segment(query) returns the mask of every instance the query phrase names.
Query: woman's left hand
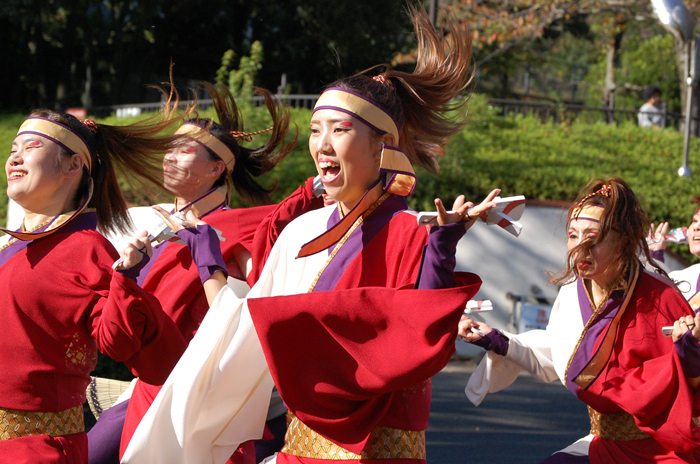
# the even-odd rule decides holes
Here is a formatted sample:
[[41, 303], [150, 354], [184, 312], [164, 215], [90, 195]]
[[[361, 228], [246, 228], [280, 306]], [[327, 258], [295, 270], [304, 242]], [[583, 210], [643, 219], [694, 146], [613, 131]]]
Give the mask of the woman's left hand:
[[676, 342], [683, 334], [689, 330], [691, 330], [692, 334], [695, 339], [700, 340], [700, 315], [690, 316], [692, 315], [688, 315], [682, 317], [678, 320], [674, 322], [672, 336], [673, 341]]
[[498, 205], [492, 200], [500, 193], [500, 189], [493, 189], [481, 203], [475, 206], [473, 202], [465, 202], [465, 198], [463, 194], [456, 198], [453, 204], [451, 213], [447, 212], [440, 198], [434, 199], [438, 214], [438, 224], [443, 225], [463, 221], [465, 226], [465, 230], [469, 229], [481, 215]]
[[653, 222], [651, 225], [648, 238], [647, 239], [648, 247], [650, 251], [664, 251], [667, 247], [667, 242], [666, 235], [668, 231], [669, 227], [669, 222], [661, 222], [655, 230]]
[[121, 258], [121, 263], [116, 270], [124, 270], [132, 268], [141, 262], [144, 256], [152, 256], [153, 251], [148, 235], [148, 231], [142, 231], [139, 236], [131, 240], [122, 251], [120, 254]]

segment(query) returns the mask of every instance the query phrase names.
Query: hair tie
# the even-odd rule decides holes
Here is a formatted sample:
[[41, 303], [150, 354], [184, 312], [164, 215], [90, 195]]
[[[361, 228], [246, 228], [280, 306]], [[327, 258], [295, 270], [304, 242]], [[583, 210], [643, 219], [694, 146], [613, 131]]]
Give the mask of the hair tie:
[[[92, 134], [95, 135], [99, 132], [99, 127], [93, 120], [89, 119], [85, 119], [85, 120], [80, 121], [83, 125], [87, 127]], [[100, 156], [98, 152], [94, 152], [96, 160], [97, 158], [98, 164], [101, 164], [101, 160]]]
[[90, 119], [86, 119], [81, 121], [81, 123], [87, 127], [93, 135], [97, 134], [99, 130], [99, 126], [92, 120]]
[[380, 74], [373, 77], [371, 78], [374, 80], [378, 82], [391, 88], [393, 88], [394, 87], [392, 82], [391, 81], [387, 79], [385, 74]]
[[612, 192], [612, 189], [610, 185], [603, 185], [602, 187], [586, 196], [581, 200], [579, 202], [577, 206], [580, 207], [584, 204], [585, 201], [592, 197], [597, 196], [603, 196], [609, 198]]
[[233, 137], [238, 139], [239, 138], [248, 142], [252, 141], [253, 136], [262, 134], [274, 130], [274, 126], [266, 129], [254, 132], [247, 133], [243, 131], [232, 131], [230, 132]]

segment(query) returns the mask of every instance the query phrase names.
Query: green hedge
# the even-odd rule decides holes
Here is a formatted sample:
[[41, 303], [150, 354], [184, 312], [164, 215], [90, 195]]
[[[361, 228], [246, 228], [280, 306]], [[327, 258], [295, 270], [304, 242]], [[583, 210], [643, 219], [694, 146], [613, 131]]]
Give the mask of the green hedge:
[[[420, 171], [418, 186], [409, 204], [416, 209], [433, 209], [433, 198], [438, 195], [448, 202], [462, 192], [469, 199], [478, 200], [493, 188], [500, 187], [503, 195], [524, 194], [527, 198], [571, 201], [580, 189], [593, 177], [619, 176], [626, 180], [640, 197], [653, 220], [669, 220], [672, 227], [688, 226], [694, 207], [690, 200], [700, 189], [693, 186], [696, 177], [680, 178], [676, 173], [682, 161], [683, 136], [672, 129], [654, 130], [640, 128], [633, 124], [618, 126], [603, 124], [562, 124], [544, 123], [533, 117], [500, 117], [498, 109], [489, 106], [484, 95], [473, 95], [470, 102], [469, 125], [446, 145], [444, 157], [440, 159], [441, 173], [437, 176]], [[299, 131], [296, 149], [271, 173], [261, 180], [267, 186], [279, 185], [272, 198], [278, 202], [315, 172], [308, 150], [310, 110], [292, 109], [292, 121]], [[24, 116], [15, 114], [0, 116], [0, 144], [6, 147], [5, 156], [9, 153], [9, 146]], [[245, 110], [246, 129], [253, 131], [269, 126], [269, 119], [263, 107]], [[690, 168], [700, 177], [700, 164], [697, 159], [700, 140], [693, 139], [691, 149]], [[6, 178], [2, 176], [0, 195], [0, 214], [6, 215]], [[111, 117], [99, 121], [113, 124], [124, 124], [133, 120]], [[265, 135], [256, 137], [253, 143], [261, 144]], [[241, 206], [239, 199], [234, 199], [233, 206]], [[202, 116], [211, 116], [211, 111], [204, 111]], [[685, 252], [685, 246], [673, 250]]]
[[[554, 125], [551, 121], [545, 124], [533, 117], [501, 117], [498, 108], [491, 107], [484, 96], [476, 95], [470, 100], [469, 125], [445, 146], [445, 155], [440, 160], [441, 172], [437, 176], [418, 171], [418, 187], [410, 200], [411, 207], [421, 210], [433, 210], [433, 197], [438, 196], [449, 202], [459, 194], [465, 194], [468, 199], [479, 200], [495, 187], [501, 188], [504, 196], [522, 194], [531, 199], [571, 201], [588, 181], [595, 177], [619, 176], [626, 180], [638, 195], [653, 221], [669, 221], [672, 227], [688, 226], [695, 207], [689, 200], [700, 191], [693, 183], [700, 174], [699, 139], [692, 139], [690, 165], [696, 176], [682, 179], [676, 173], [682, 161], [683, 136], [672, 129], [656, 130], [641, 128], [633, 124], [614, 126], [602, 123], [591, 125], [580, 123]], [[279, 181], [279, 188], [274, 197], [279, 201], [314, 170], [307, 150], [309, 111], [295, 110], [293, 116], [300, 129], [297, 150], [267, 177]], [[671, 245], [671, 249], [693, 261], [686, 247]]]

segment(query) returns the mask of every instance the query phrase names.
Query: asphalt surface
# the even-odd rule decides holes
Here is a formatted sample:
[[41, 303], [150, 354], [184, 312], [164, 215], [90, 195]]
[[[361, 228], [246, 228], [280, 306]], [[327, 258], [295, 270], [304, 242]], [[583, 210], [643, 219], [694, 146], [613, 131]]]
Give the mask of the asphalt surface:
[[552, 454], [588, 434], [590, 428], [586, 406], [559, 383], [545, 384], [524, 374], [519, 377], [514, 384], [502, 391], [488, 395], [479, 407], [472, 405], [465, 396], [464, 389], [475, 365], [469, 362], [453, 361], [433, 379], [433, 391], [431, 413], [426, 438], [428, 463], [433, 464], [474, 463], [493, 463], [536, 464]]

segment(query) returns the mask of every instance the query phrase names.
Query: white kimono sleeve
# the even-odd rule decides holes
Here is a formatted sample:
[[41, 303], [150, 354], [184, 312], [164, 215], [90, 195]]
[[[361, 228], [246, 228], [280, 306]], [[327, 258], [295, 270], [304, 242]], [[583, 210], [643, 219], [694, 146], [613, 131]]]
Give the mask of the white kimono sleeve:
[[534, 330], [518, 334], [503, 333], [510, 340], [506, 357], [489, 351], [469, 379], [465, 392], [469, 400], [478, 407], [487, 394], [497, 392], [511, 385], [522, 371], [529, 372], [533, 377], [548, 383], [558, 379], [563, 380], [567, 362], [583, 328], [579, 306], [576, 297], [576, 285], [565, 285], [560, 291], [550, 314], [550, 320], [546, 330]]
[[132, 464], [220, 464], [226, 462], [242, 442], [261, 438], [273, 384], [245, 299], [238, 298], [230, 287], [226, 286], [218, 294], [197, 333], [137, 428], [121, 462]]
[[546, 330], [533, 330], [517, 335], [503, 332], [509, 340], [507, 356], [501, 356], [489, 350], [471, 376], [465, 390], [468, 399], [477, 407], [488, 393], [494, 393], [507, 387], [514, 382], [522, 370], [529, 372], [532, 376], [547, 383], [558, 379], [552, 360], [549, 338]]

